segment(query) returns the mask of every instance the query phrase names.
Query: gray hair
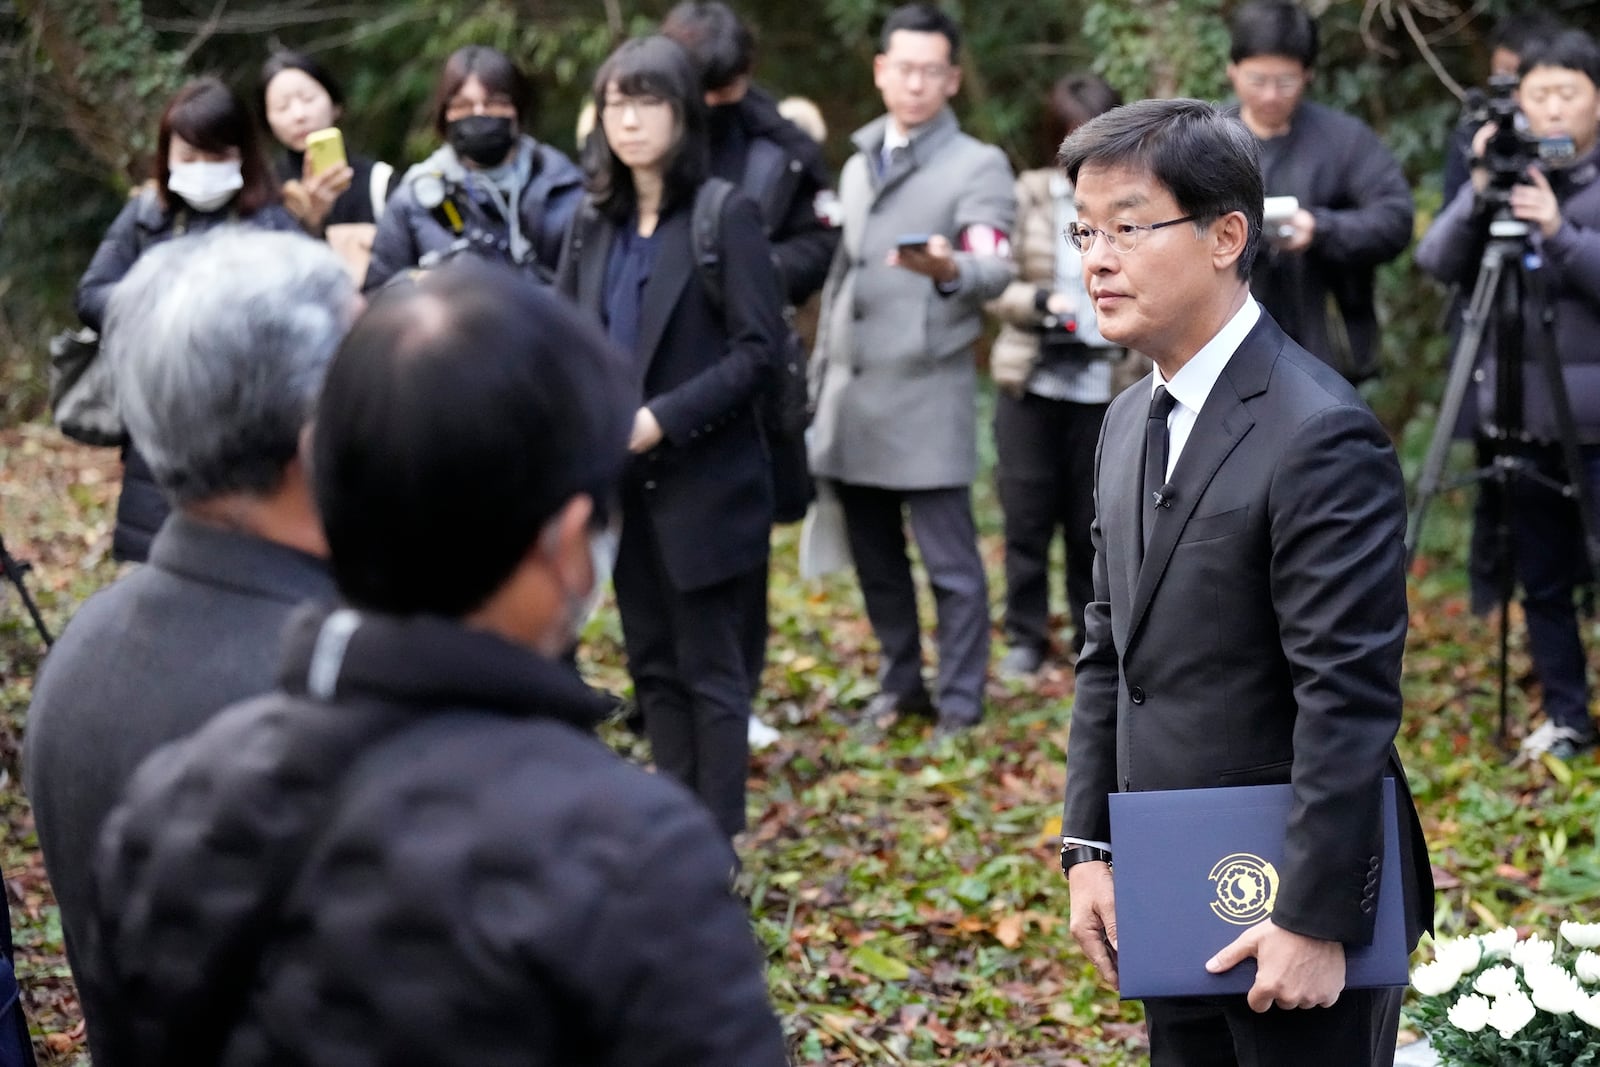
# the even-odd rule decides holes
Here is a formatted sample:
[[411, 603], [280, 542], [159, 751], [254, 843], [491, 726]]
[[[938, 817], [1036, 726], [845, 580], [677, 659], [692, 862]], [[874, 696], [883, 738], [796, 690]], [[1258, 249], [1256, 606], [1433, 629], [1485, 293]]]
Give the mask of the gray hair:
[[131, 439], [147, 461], [158, 484], [179, 505], [233, 493], [265, 494], [277, 488], [311, 414], [328, 364], [354, 318], [358, 306], [355, 285], [335, 254], [323, 243], [302, 235], [236, 227], [224, 228], [160, 245], [143, 254], [113, 292], [106, 317], [101, 357], [112, 360], [121, 412]]

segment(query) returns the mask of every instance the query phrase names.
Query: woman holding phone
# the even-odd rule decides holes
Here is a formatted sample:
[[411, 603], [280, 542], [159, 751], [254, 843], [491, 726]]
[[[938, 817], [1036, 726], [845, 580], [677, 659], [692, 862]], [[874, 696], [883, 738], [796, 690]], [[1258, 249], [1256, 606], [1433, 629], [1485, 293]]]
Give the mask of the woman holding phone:
[[[176, 93], [160, 118], [154, 178], [131, 197], [104, 236], [78, 286], [75, 308], [83, 324], [99, 332], [112, 289], [121, 281], [146, 249], [163, 241], [230, 223], [272, 230], [300, 230], [300, 225], [284, 208], [261, 155], [255, 126], [244, 104], [218, 79], [207, 77], [189, 82]], [[116, 560], [143, 561], [169, 507], [133, 443], [123, 444], [124, 472], [112, 548]]]
[[[622, 528], [614, 579], [629, 667], [657, 767], [695, 790], [730, 837], [744, 829], [750, 693], [742, 647], [745, 617], [764, 586], [773, 503], [770, 468], [755, 409], [758, 393], [769, 384], [783, 335], [783, 295], [757, 206], [725, 182], [710, 187], [705, 107], [697, 73], [685, 51], [665, 37], [653, 36], [624, 43], [602, 66], [593, 85], [599, 124], [585, 153], [588, 191], [563, 254], [557, 285], [603, 324], [613, 342], [629, 357], [640, 390], [621, 502]], [[692, 234], [691, 222], [709, 231], [719, 266], [713, 279], [703, 268], [703, 235]], [[719, 214], [695, 207], [704, 185]]]
[[[327, 69], [311, 57], [294, 51], [279, 51], [268, 58], [259, 73], [258, 104], [263, 120], [281, 150], [274, 168], [287, 207], [312, 234], [324, 237], [345, 263], [358, 282], [364, 277], [378, 221], [382, 216], [397, 175], [390, 164], [347, 153], [337, 125], [345, 112], [342, 86]], [[320, 135], [329, 152], [308, 151], [308, 140]]]

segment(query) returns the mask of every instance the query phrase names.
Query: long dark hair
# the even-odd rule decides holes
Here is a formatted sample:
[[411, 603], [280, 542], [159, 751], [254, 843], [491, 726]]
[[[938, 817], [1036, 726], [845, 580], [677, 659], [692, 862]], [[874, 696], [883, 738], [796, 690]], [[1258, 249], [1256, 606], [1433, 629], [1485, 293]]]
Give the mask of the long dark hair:
[[267, 94], [270, 84], [277, 75], [289, 70], [299, 71], [311, 78], [324, 89], [336, 109], [344, 107], [345, 98], [342, 86], [331, 72], [319, 62], [310, 56], [303, 53], [289, 50], [281, 50], [273, 53], [262, 65], [258, 80], [256, 101], [262, 121], [270, 133], [270, 123], [268, 119]]
[[172, 208], [169, 186], [171, 172], [169, 159], [172, 137], [176, 135], [200, 151], [220, 153], [234, 147], [239, 150], [243, 185], [235, 198], [240, 216], [249, 216], [278, 199], [276, 187], [267, 172], [254, 121], [241, 100], [219, 80], [213, 77], [203, 77], [186, 83], [170, 101], [160, 120], [155, 167], [159, 198], [164, 209]]
[[676, 123], [677, 139], [664, 162], [661, 212], [665, 214], [692, 202], [696, 191], [709, 175], [709, 155], [706, 114], [698, 72], [686, 51], [677, 43], [659, 34], [624, 42], [600, 67], [593, 85], [597, 121], [584, 153], [587, 188], [598, 209], [615, 223], [625, 222], [637, 204], [631, 170], [615, 155], [604, 134], [603, 119], [607, 87], [615, 83], [618, 92], [632, 96], [656, 96], [670, 103]]

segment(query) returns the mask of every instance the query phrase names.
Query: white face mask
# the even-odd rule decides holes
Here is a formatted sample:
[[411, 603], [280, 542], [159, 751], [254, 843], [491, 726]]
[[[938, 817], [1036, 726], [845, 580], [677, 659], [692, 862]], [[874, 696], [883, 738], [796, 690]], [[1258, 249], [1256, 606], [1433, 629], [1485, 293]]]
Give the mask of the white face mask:
[[181, 163], [171, 166], [168, 183], [168, 191], [180, 197], [195, 211], [212, 212], [226, 204], [243, 185], [242, 168], [239, 161]]

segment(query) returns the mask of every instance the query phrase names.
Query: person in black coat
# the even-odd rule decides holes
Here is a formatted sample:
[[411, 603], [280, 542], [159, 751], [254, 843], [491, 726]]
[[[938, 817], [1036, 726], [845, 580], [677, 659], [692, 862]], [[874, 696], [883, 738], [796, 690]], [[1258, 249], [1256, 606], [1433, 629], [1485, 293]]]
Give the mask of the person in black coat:
[[157, 751], [139, 770], [101, 836], [97, 940], [88, 980], [116, 1010], [107, 1019], [108, 1050], [97, 1067], [264, 1067], [271, 1063], [317, 1067], [558, 1067], [783, 1067], [786, 1051], [744, 905], [729, 887], [735, 854], [698, 802], [677, 783], [626, 764], [592, 734], [607, 706], [560, 659], [596, 602], [606, 572], [612, 497], [635, 407], [619, 356], [587, 318], [504, 267], [465, 260], [379, 295], [330, 365], [307, 458], [342, 605], [310, 607], [288, 627], [278, 690], [224, 711], [192, 736]]
[[321, 64], [303, 53], [280, 50], [269, 57], [262, 66], [258, 86], [258, 105], [262, 119], [281, 150], [274, 169], [287, 205], [309, 232], [323, 237], [337, 252], [359, 284], [365, 276], [376, 229], [397, 177], [391, 164], [348, 153], [346, 165], [316, 171], [305, 153], [309, 135], [336, 125], [344, 115], [344, 92], [338, 80]]
[[757, 206], [735, 191], [728, 193], [718, 225], [722, 291], [713, 297], [697, 264], [690, 223], [697, 193], [707, 178], [705, 119], [697, 73], [679, 45], [659, 36], [627, 42], [605, 62], [593, 84], [600, 127], [591, 135], [589, 188], [562, 259], [557, 285], [604, 325], [613, 342], [628, 355], [640, 401], [629, 446], [634, 456], [623, 484], [621, 545], [615, 582], [630, 670], [657, 766], [693, 787], [729, 835], [743, 830], [750, 687], [742, 643], [748, 615], [765, 581], [773, 500], [769, 464], [753, 404], [767, 383], [781, 342], [783, 297]]
[[583, 191], [583, 172], [563, 154], [523, 132], [534, 121], [533, 85], [506, 54], [485, 46], [465, 46], [449, 56], [441, 75], [433, 106], [435, 129], [446, 143], [425, 161], [409, 169], [391, 198], [375, 237], [363, 291], [374, 290], [408, 267], [430, 267], [461, 253], [512, 264], [539, 281], [547, 281], [556, 268], [564, 236]]
[[[272, 230], [297, 231], [301, 228], [282, 206], [259, 149], [254, 122], [241, 100], [216, 78], [200, 78], [183, 86], [164, 110], [159, 127], [154, 181], [131, 198], [110, 226], [79, 283], [75, 306], [81, 322], [99, 333], [111, 293], [144, 251], [162, 241], [232, 223]], [[124, 472], [112, 548], [114, 559], [141, 562], [148, 556], [151, 542], [169, 509], [134, 441], [123, 445]]]

